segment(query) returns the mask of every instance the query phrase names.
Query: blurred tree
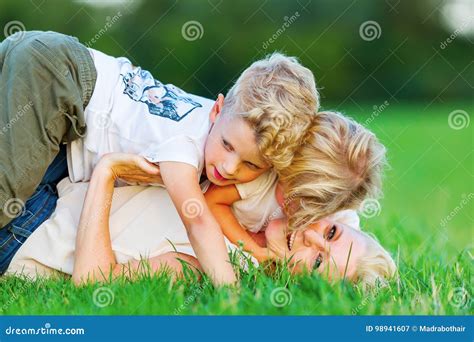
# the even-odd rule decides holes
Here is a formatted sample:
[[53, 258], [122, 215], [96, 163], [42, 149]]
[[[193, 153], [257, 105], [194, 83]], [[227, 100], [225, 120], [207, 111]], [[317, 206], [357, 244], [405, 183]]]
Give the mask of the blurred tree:
[[[4, 0], [0, 4], [0, 22], [7, 36], [11, 31], [12, 21], [18, 21], [28, 30], [53, 30], [76, 36], [85, 44], [114, 56], [126, 56], [134, 63], [148, 69], [161, 81], [175, 84], [189, 91], [212, 97], [227, 90], [243, 69], [253, 61], [277, 50], [299, 57], [303, 64], [313, 70], [324, 98], [344, 104], [356, 100], [388, 101], [415, 100], [445, 101], [472, 98], [474, 80], [471, 37], [463, 35], [467, 25], [463, 20], [455, 30], [442, 25], [444, 2], [428, 0], [420, 1], [389, 0], [383, 1], [319, 1], [297, 0], [256, 2], [251, 0], [231, 1], [218, 0], [198, 1], [148, 0], [116, 1]], [[363, 28], [370, 24], [366, 33], [375, 32], [375, 36], [364, 36]], [[473, 12], [466, 11], [466, 20], [472, 20]]]

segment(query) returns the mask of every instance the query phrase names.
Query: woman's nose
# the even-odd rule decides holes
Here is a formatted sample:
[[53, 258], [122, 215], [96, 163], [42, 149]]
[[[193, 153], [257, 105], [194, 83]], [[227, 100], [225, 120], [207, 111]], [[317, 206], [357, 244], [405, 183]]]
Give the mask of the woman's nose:
[[304, 241], [303, 241], [306, 247], [315, 247], [324, 251], [326, 242], [323, 236], [323, 235], [312, 229], [308, 229], [304, 231]]

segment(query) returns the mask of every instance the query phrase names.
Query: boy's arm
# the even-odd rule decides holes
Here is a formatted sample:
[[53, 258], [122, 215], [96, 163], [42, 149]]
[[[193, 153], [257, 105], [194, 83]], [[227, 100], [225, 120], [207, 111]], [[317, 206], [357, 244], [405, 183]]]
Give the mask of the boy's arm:
[[241, 199], [241, 198], [235, 185], [222, 186], [222, 187], [211, 185], [205, 195], [206, 200], [209, 207], [214, 216], [217, 220], [224, 234], [233, 244], [238, 245], [239, 241], [243, 242], [243, 248], [246, 252], [250, 252], [260, 262], [266, 260], [270, 257], [267, 249], [260, 246], [252, 237], [247, 230], [244, 229], [238, 221], [231, 209], [231, 205], [235, 202]]
[[194, 257], [182, 253], [174, 252], [167, 253], [145, 260], [151, 268], [145, 267], [141, 261], [134, 260], [124, 264], [117, 264], [112, 247], [109, 225], [109, 219], [114, 190], [114, 183], [118, 178], [130, 181], [147, 183], [154, 182], [161, 182], [159, 167], [148, 162], [142, 157], [130, 154], [114, 153], [104, 156], [97, 165], [92, 174], [84, 202], [77, 234], [72, 281], [77, 285], [91, 281], [109, 281], [117, 277], [124, 276], [132, 279], [141, 274], [149, 274], [150, 270], [156, 272], [163, 269], [172, 271], [179, 276], [183, 273], [182, 260], [190, 265], [193, 272], [200, 269], [200, 265]]
[[222, 232], [217, 222], [206, 203], [205, 199], [198, 182], [198, 177], [196, 169], [192, 166], [181, 162], [160, 162], [160, 166], [161, 176], [173, 202], [186, 228], [189, 239], [198, 259], [203, 269], [211, 278], [215, 285], [232, 284], [236, 282], [236, 277], [232, 268]]

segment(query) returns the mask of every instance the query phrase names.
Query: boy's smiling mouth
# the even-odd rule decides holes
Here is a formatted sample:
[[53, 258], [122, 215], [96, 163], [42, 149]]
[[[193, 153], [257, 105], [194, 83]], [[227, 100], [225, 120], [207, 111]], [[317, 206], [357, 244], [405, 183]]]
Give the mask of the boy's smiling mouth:
[[221, 181], [225, 181], [228, 180], [228, 179], [222, 176], [217, 169], [218, 168], [214, 166], [214, 176], [217, 180]]

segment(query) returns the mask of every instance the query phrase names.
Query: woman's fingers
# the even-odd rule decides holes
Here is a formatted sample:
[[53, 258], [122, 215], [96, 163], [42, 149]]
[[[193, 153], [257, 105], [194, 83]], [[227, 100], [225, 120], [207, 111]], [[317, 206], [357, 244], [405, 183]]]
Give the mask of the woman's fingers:
[[146, 159], [140, 156], [136, 156], [138, 157], [137, 164], [142, 170], [151, 175], [156, 175], [160, 174], [160, 170], [159, 166], [156, 165], [147, 161]]
[[102, 158], [106, 161], [105, 165], [112, 171], [116, 178], [119, 178], [130, 182], [153, 183], [162, 183], [161, 175], [159, 166], [149, 162], [143, 157], [135, 154], [117, 153], [110, 153]]

